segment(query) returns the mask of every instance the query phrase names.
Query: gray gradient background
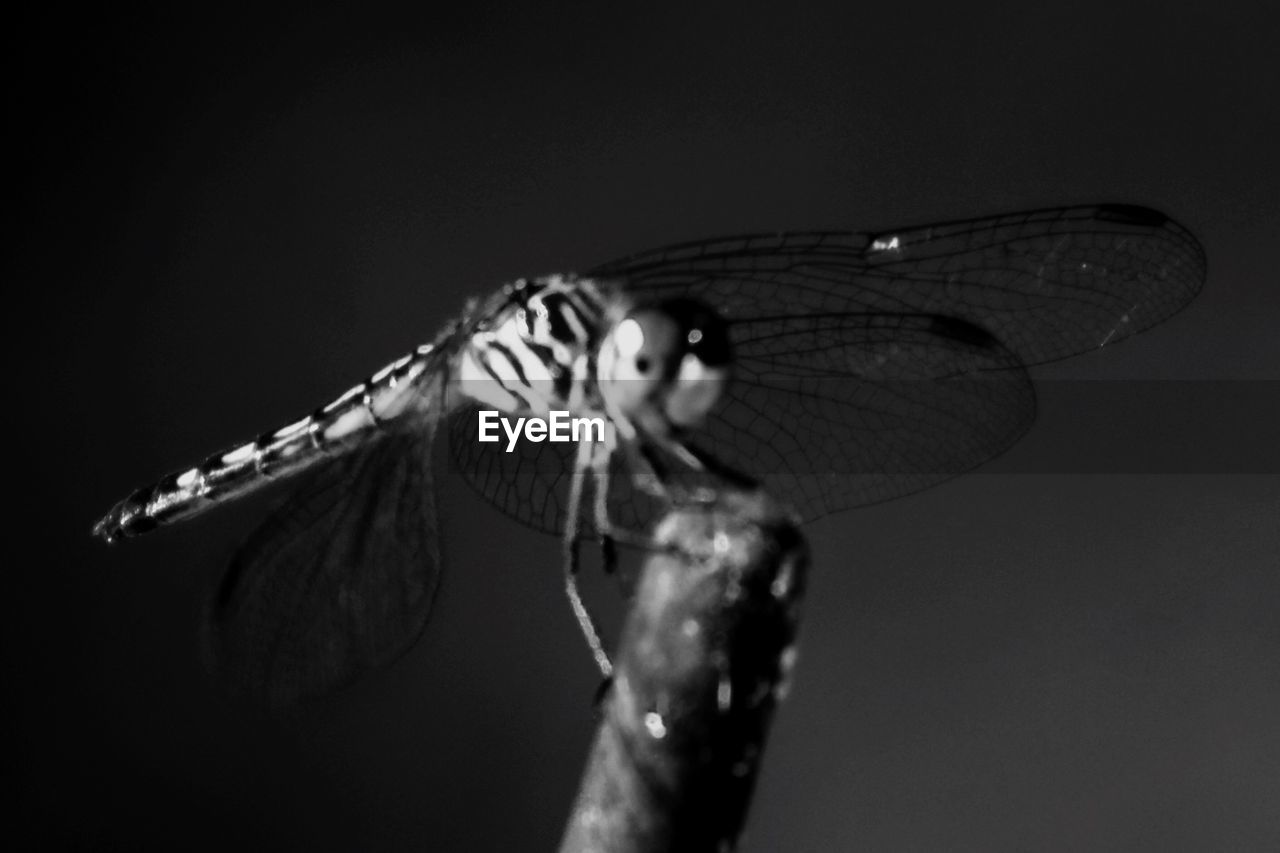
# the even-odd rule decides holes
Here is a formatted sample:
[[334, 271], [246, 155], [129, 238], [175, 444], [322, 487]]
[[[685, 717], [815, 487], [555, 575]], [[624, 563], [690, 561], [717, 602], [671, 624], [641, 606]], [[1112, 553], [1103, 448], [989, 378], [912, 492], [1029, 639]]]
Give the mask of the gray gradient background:
[[[50, 846], [127, 849], [302, 847], [329, 850], [549, 850], [558, 840], [592, 730], [593, 670], [560, 592], [555, 541], [508, 522], [451, 476], [443, 483], [448, 571], [430, 632], [401, 663], [288, 722], [274, 722], [211, 691], [198, 664], [197, 613], [229, 554], [262, 507], [253, 505], [110, 550], [87, 537], [92, 520], [132, 486], [305, 412], [430, 335], [469, 297], [519, 275], [577, 268], [665, 242], [754, 229], [888, 226], [1052, 204], [1115, 199], [1167, 210], [1201, 238], [1211, 259], [1207, 291], [1189, 310], [1138, 340], [1038, 373], [1042, 377], [1279, 379], [1280, 130], [1276, 14], [1265, 4], [1013, 4], [976, 8], [884, 4], [603, 10], [607, 3], [548, 10], [195, 13], [91, 17], [70, 10], [11, 22], [19, 65], [10, 131], [20, 207], [9, 276], [21, 351], [8, 387], [11, 426], [25, 437], [10, 490], [38, 502], [10, 526], [3, 625], [10, 770], [18, 777], [20, 822]], [[1047, 476], [987, 474], [811, 526], [815, 565], [794, 692], [775, 723], [744, 850], [1280, 850], [1280, 639], [1276, 476]], [[1028, 442], [1096, 440], [1108, 417], [1049, 408]], [[612, 619], [622, 612], [615, 592], [600, 582], [591, 591]], [[1124, 423], [1127, 437], [1168, 426]]]

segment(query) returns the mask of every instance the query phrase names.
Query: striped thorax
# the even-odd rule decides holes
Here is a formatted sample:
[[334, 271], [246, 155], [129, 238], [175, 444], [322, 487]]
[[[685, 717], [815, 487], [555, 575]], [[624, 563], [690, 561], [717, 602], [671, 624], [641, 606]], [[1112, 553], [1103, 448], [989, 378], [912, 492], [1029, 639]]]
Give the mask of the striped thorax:
[[594, 282], [556, 275], [530, 281], [522, 280], [508, 286], [509, 303], [478, 328], [460, 352], [455, 374], [460, 392], [469, 399], [505, 412], [546, 417], [554, 409], [568, 410], [577, 415], [594, 414], [593, 371], [592, 361], [601, 335], [624, 310], [625, 302], [621, 295]]

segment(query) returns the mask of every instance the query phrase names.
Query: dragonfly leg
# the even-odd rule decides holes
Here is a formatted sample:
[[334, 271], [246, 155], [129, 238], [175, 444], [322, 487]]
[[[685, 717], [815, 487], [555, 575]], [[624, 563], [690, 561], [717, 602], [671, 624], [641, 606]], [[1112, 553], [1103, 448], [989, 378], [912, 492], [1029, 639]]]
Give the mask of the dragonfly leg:
[[602, 567], [606, 575], [613, 575], [617, 567], [617, 555], [613, 529], [608, 517], [607, 506], [609, 482], [608, 453], [604, 454], [605, 458], [600, 460], [601, 453], [592, 453], [591, 468], [593, 475], [593, 508], [594, 522], [601, 551]]
[[[599, 451], [592, 457], [593, 485], [593, 510], [594, 522], [602, 554], [603, 567], [606, 574], [613, 574], [617, 567], [617, 545], [622, 544], [633, 548], [650, 549], [653, 544], [651, 538], [613, 525], [609, 517], [608, 506], [611, 479], [609, 466], [612, 450], [606, 446], [598, 445]], [[649, 464], [641, 458], [634, 467], [638, 470]], [[651, 470], [649, 476], [657, 483], [656, 477]]]
[[602, 567], [605, 574], [611, 576], [616, 572], [618, 563], [617, 558], [617, 542], [620, 531], [615, 530], [608, 516], [608, 499], [610, 479], [609, 474], [609, 453], [596, 453], [591, 466], [594, 475], [593, 496], [594, 521], [601, 551]]
[[590, 466], [591, 442], [583, 442], [579, 449], [579, 458], [572, 473], [569, 498], [568, 514], [562, 543], [565, 590], [572, 610], [598, 668], [606, 679], [611, 677], [613, 666], [603, 646], [596, 624], [580, 594], [577, 583], [579, 568], [579, 515], [582, 503], [582, 493], [586, 471]]
[[753, 478], [726, 465], [710, 453], [688, 444], [676, 442], [674, 450], [680, 459], [693, 468], [703, 470], [724, 481], [734, 488], [745, 489], [759, 488], [760, 483]]
[[[761, 487], [758, 481], [722, 463], [711, 453], [668, 436], [657, 439], [651, 444], [640, 445], [637, 455], [651, 473], [656, 488], [649, 491], [662, 494], [670, 501], [681, 504], [704, 504], [715, 500], [716, 494], [723, 485], [736, 490], [753, 490]], [[674, 472], [680, 470], [698, 475], [693, 483], [683, 482]], [[673, 468], [664, 457], [677, 463]]]

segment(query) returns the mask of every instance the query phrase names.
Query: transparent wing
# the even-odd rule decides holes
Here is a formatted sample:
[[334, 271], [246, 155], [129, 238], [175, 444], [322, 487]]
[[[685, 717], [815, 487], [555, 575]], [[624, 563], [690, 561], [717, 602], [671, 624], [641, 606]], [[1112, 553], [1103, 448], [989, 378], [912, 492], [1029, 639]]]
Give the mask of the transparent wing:
[[[735, 324], [735, 390], [692, 441], [728, 465], [761, 479], [778, 496], [787, 500], [807, 519], [917, 491], [979, 465], [1006, 450], [1031, 424], [1036, 406], [1030, 380], [1018, 359], [990, 335], [963, 321], [922, 315], [852, 314]], [[477, 443], [474, 409], [462, 409], [451, 420], [452, 443], [459, 466], [472, 486], [503, 512], [549, 534], [563, 531], [574, 445], [521, 442], [508, 454], [502, 445]], [[663, 505], [635, 485], [621, 453], [614, 458], [609, 503], [612, 524], [636, 530], [644, 530]], [[592, 530], [591, 514], [584, 507], [579, 529]]]
[[[506, 515], [534, 529], [558, 536], [565, 531], [571, 475], [576, 461], [577, 445], [572, 443], [531, 442], [521, 439], [508, 454], [505, 440], [496, 444], [477, 442], [479, 405], [464, 402], [450, 414], [448, 426], [450, 454], [456, 469], [471, 488]], [[624, 454], [615, 454], [611, 461], [610, 520], [614, 526], [642, 532], [662, 507], [659, 501], [633, 487], [632, 474]], [[578, 530], [586, 537], [595, 532], [594, 508], [589, 492], [579, 508]]]
[[[729, 399], [695, 443], [745, 472], [759, 477], [809, 517], [905, 495], [982, 464], [1014, 443], [1034, 419], [1034, 396], [1023, 366], [1060, 359], [1108, 344], [1161, 322], [1191, 301], [1204, 282], [1203, 249], [1185, 229], [1157, 211], [1132, 206], [1100, 205], [1042, 210], [871, 233], [815, 232], [746, 236], [696, 242], [640, 254], [593, 269], [587, 275], [618, 280], [641, 300], [690, 295], [712, 304], [730, 321], [737, 368]], [[472, 486], [508, 515], [550, 533], [561, 531], [572, 453], [567, 445], [521, 443], [512, 454], [475, 442], [474, 414], [462, 410], [450, 424], [455, 456]], [[627, 471], [614, 467], [610, 517], [622, 526], [645, 526], [655, 502], [633, 488]]]
[[[448, 437], [451, 459], [464, 480], [485, 499], [507, 515], [532, 528], [556, 535], [563, 534], [568, 501], [569, 484], [577, 451], [576, 445], [570, 443], [532, 442], [521, 439], [508, 454], [506, 438], [496, 443], [478, 442], [478, 413], [483, 406], [468, 401], [459, 403], [448, 418]], [[587, 522], [590, 514], [584, 509], [580, 516]]]
[[853, 312], [930, 314], [963, 319], [991, 333], [1028, 366], [1060, 359], [1111, 343], [1155, 325], [1187, 305], [1201, 289], [1206, 271], [1202, 246], [1182, 226], [1155, 210], [1121, 204], [1049, 209], [869, 233], [829, 231], [750, 236], [696, 242], [640, 254], [593, 269], [588, 275], [620, 279], [639, 297], [695, 296], [710, 303], [732, 321], [762, 322], [768, 319]]
[[211, 661], [216, 674], [237, 692], [248, 693], [278, 708], [340, 688], [365, 670], [386, 665], [407, 651], [425, 627], [441, 570], [435, 497], [429, 464], [436, 419], [425, 419], [417, 430], [382, 436], [369, 446], [334, 460], [306, 478], [289, 499], [255, 531], [236, 554], [209, 613], [208, 636]]
[[808, 520], [852, 507], [884, 501], [921, 490], [972, 469], [1003, 453], [1030, 427], [1035, 415], [1035, 398], [1030, 378], [1016, 357], [995, 338], [962, 320], [924, 315], [847, 315], [786, 321], [745, 322], [735, 326], [736, 390], [693, 441], [736, 470], [749, 471]]

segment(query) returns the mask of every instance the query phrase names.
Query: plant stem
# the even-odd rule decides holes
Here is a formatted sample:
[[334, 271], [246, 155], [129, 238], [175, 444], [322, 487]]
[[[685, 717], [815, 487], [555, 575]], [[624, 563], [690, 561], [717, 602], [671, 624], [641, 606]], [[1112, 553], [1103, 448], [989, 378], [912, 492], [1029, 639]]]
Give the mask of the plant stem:
[[655, 538], [660, 548], [648, 557], [620, 644], [613, 681], [602, 703], [602, 717], [561, 852], [649, 853], [672, 850], [725, 851], [734, 847], [746, 816], [773, 710], [787, 690], [807, 561], [807, 547], [792, 519], [758, 490], [728, 490], [710, 504], [675, 509], [659, 524]]

